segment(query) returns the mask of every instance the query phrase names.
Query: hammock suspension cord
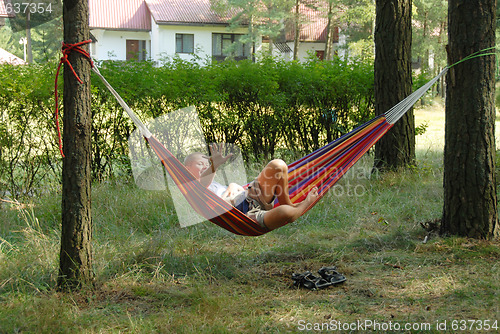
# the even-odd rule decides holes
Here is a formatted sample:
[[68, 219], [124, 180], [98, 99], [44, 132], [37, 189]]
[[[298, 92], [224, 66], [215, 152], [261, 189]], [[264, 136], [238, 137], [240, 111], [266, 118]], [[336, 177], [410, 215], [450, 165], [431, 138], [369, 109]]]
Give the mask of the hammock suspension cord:
[[480, 57], [491, 55], [496, 55], [496, 52], [491, 52], [497, 48], [495, 47], [491, 47], [479, 51], [472, 54], [462, 59], [451, 65], [445, 67], [439, 74], [424, 85], [418, 89], [396, 105], [386, 112], [386, 116], [387, 122], [393, 124], [403, 116], [423, 95], [426, 91], [438, 81], [449, 69], [468, 60]]

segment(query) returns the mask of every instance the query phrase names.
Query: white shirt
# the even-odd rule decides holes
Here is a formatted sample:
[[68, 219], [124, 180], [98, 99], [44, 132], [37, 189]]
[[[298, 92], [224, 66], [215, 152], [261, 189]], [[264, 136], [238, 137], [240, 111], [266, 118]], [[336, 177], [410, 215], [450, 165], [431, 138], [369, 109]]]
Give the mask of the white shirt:
[[243, 190], [232, 195], [231, 197], [223, 196], [224, 192], [228, 189], [228, 186], [223, 185], [215, 181], [213, 181], [207, 188], [218, 196], [220, 197], [230, 204], [236, 206], [238, 205], [245, 200], [246, 196], [246, 192]]
[[226, 191], [228, 187], [219, 183], [215, 181], [213, 181], [208, 187], [208, 189], [216, 194], [217, 196], [222, 197], [222, 194]]

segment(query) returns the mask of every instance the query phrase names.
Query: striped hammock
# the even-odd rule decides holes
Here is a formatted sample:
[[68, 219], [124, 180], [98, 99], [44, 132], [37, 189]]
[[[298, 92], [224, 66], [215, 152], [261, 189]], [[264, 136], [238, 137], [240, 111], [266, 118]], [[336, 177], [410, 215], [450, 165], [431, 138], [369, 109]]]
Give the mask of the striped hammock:
[[[426, 92], [433, 85], [447, 72], [448, 66], [434, 78], [400, 102], [384, 114], [378, 116], [321, 148], [290, 164], [289, 169], [289, 186], [290, 198], [293, 203], [302, 202], [313, 187], [317, 187], [319, 195], [315, 202], [310, 205], [306, 211], [312, 208], [321, 197], [368, 151]], [[149, 144], [161, 160], [163, 165], [193, 209], [207, 219], [219, 226], [235, 234], [247, 236], [259, 236], [269, 231], [203, 186], [168, 149], [157, 140], [100, 73], [97, 68], [93, 66], [93, 71], [97, 74], [106, 86], [129, 115]]]

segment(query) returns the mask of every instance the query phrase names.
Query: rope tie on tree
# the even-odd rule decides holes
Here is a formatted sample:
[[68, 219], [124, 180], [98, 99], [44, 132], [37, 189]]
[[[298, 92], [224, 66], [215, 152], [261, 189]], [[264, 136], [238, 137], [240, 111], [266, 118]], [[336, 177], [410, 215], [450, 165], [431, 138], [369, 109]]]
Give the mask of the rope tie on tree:
[[77, 43], [73, 44], [67, 43], [62, 43], [62, 56], [58, 65], [55, 80], [55, 120], [57, 129], [59, 149], [61, 154], [64, 159], [65, 156], [62, 147], [62, 139], [59, 121], [59, 116], [58, 93], [58, 79], [60, 70], [62, 65], [66, 64], [72, 72], [75, 77], [80, 84], [83, 84], [83, 82], [79, 77], [72, 66], [68, 59], [69, 54], [73, 51], [75, 51], [81, 54], [89, 60], [92, 67], [94, 67], [94, 65], [89, 52], [88, 52], [81, 48], [81, 46], [91, 43], [91, 39]]

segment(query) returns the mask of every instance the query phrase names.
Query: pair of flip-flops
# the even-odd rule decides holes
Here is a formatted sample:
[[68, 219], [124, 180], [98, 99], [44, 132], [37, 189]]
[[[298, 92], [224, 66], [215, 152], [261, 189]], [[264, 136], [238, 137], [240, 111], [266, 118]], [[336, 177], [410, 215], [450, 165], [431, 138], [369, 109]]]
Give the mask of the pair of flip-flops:
[[303, 287], [312, 290], [322, 289], [332, 285], [338, 284], [342, 283], [346, 281], [346, 277], [343, 275], [337, 272], [336, 267], [323, 267], [317, 271], [320, 277], [313, 275], [310, 271], [300, 274], [296, 273], [292, 274], [292, 278], [294, 282], [294, 286], [299, 287]]

